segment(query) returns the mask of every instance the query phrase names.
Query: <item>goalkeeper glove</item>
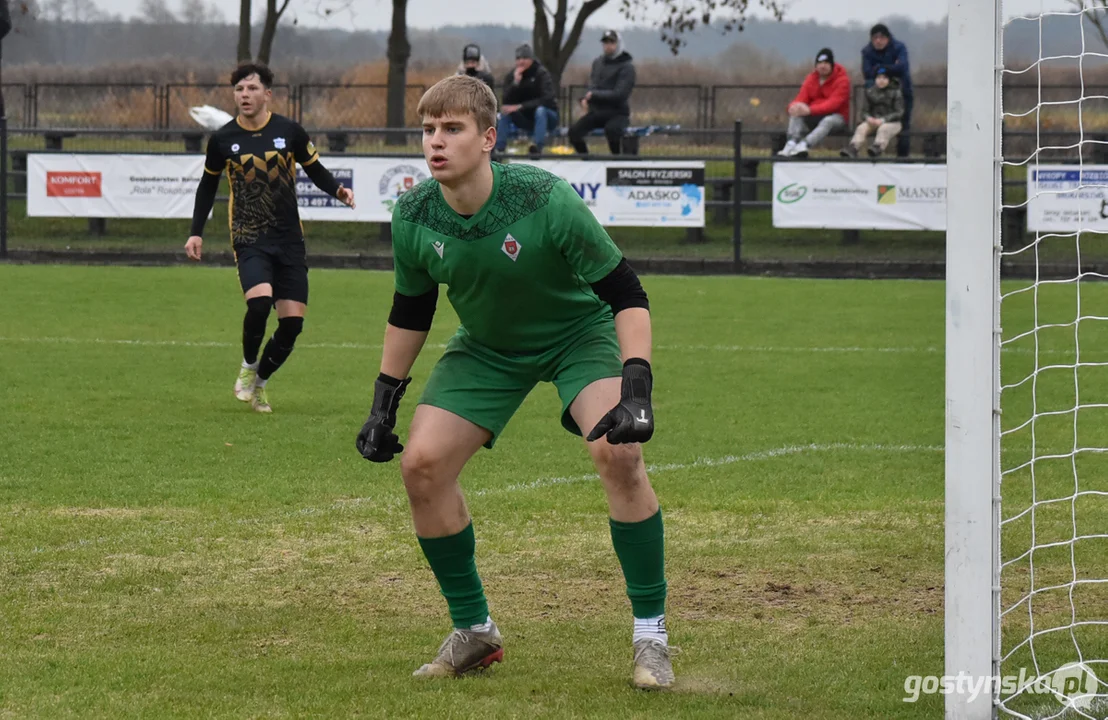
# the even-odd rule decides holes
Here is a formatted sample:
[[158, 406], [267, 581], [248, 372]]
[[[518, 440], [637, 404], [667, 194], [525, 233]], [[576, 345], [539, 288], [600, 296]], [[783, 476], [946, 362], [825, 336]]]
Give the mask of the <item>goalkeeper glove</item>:
[[358, 435], [356, 441], [356, 447], [365, 459], [380, 463], [388, 462], [404, 449], [398, 437], [393, 431], [396, 424], [396, 415], [400, 402], [411, 379], [398, 380], [382, 373], [375, 382], [374, 398], [369, 416]]
[[587, 437], [587, 442], [593, 442], [604, 435], [610, 444], [632, 443], [642, 443], [648, 441], [652, 436], [654, 428], [654, 419], [651, 404], [652, 376], [650, 365], [645, 359], [633, 358], [624, 363], [622, 376], [621, 399], [618, 405], [606, 414], [592, 430]]

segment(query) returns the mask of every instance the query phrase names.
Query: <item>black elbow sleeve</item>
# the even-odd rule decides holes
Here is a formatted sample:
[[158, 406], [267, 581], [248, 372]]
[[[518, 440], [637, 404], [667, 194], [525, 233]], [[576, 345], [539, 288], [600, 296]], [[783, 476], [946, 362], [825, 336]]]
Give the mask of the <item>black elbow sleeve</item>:
[[601, 300], [607, 303], [611, 306], [614, 315], [625, 309], [639, 307], [649, 310], [649, 303], [647, 295], [637, 275], [625, 259], [622, 259], [618, 265], [606, 276], [595, 283], [590, 284], [593, 290]]
[[395, 327], [414, 331], [425, 332], [430, 329], [436, 309], [439, 292], [438, 285], [433, 290], [418, 296], [409, 296], [394, 292], [393, 304], [389, 316], [388, 322]]
[[209, 214], [213, 207], [221, 176], [205, 172], [199, 184], [196, 195], [192, 222], [189, 235], [196, 236], [201, 236]]

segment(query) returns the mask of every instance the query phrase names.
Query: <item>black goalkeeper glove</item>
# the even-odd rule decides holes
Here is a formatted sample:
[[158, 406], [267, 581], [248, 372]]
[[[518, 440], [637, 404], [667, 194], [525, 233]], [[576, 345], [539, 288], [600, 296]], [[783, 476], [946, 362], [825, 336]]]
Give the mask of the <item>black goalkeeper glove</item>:
[[402, 452], [403, 447], [394, 431], [399, 404], [411, 379], [399, 380], [381, 373], [375, 382], [374, 398], [369, 416], [358, 435], [356, 441], [356, 447], [365, 459], [374, 462], [383, 463], [392, 460], [394, 456]]
[[608, 442], [612, 444], [633, 443], [644, 443], [652, 437], [654, 426], [654, 419], [651, 404], [652, 375], [649, 363], [645, 359], [631, 358], [624, 365], [622, 375], [621, 399], [619, 404], [605, 415], [588, 435], [587, 442], [593, 442], [606, 435]]

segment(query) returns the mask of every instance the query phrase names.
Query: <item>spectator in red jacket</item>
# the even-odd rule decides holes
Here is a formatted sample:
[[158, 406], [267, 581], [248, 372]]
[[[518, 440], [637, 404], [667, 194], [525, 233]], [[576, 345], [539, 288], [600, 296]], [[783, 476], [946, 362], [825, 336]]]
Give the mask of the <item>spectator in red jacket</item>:
[[778, 154], [785, 157], [807, 157], [809, 149], [819, 144], [833, 131], [846, 126], [849, 109], [851, 86], [849, 77], [844, 67], [834, 62], [832, 49], [824, 48], [817, 53], [814, 70], [807, 76], [797, 96], [788, 106], [789, 122], [787, 133], [788, 142]]

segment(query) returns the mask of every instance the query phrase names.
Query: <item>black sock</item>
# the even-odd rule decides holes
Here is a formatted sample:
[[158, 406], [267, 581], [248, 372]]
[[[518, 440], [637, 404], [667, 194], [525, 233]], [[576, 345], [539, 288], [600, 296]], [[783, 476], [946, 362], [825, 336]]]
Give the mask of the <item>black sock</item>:
[[281, 366], [292, 352], [296, 339], [303, 327], [303, 317], [286, 317], [279, 319], [277, 329], [266, 345], [264, 349], [258, 371], [259, 379], [266, 380]]
[[252, 365], [257, 361], [258, 353], [265, 335], [266, 325], [273, 303], [273, 298], [268, 295], [247, 300], [247, 309], [243, 323], [243, 332], [242, 341], [244, 362]]

